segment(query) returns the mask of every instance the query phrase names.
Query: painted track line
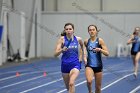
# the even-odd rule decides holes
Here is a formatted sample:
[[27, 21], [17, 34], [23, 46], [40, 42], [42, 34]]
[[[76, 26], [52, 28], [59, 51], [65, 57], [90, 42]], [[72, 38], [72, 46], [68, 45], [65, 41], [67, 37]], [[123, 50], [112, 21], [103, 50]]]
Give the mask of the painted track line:
[[136, 88], [129, 92], [130, 93], [135, 93], [140, 90], [140, 85], [136, 87]]
[[[123, 77], [118, 80], [116, 80], [112, 85], [112, 83], [107, 86], [106, 86], [102, 89], [103, 91], [105, 87], [105, 89], [114, 84], [127, 77], [131, 75], [133, 75], [131, 74], [133, 73], [129, 74]], [[76, 86], [78, 86], [82, 84], [86, 83], [86, 80], [82, 82], [75, 85]], [[68, 90], [66, 89], [64, 89], [58, 92], [56, 93], [62, 93]], [[109, 74], [107, 73], [103, 73], [103, 75]], [[124, 71], [119, 71], [122, 72]], [[129, 70], [128, 69], [128, 71], [129, 71]]]
[[45, 84], [32, 88], [24, 91], [18, 92], [21, 93], [25, 93], [39, 88], [42, 87], [46, 86], [51, 84], [62, 80], [62, 78], [58, 79], [57, 79], [51, 82], [49, 82]]
[[133, 75], [133, 73], [126, 75], [119, 79], [114, 81], [114, 82], [111, 83], [101, 89], [102, 90], [104, 90], [111, 86], [124, 79], [129, 76]]
[[[76, 87], [82, 84], [86, 83], [86, 80], [83, 81], [75, 85], [75, 87]], [[58, 92], [56, 93], [62, 93], [68, 90], [66, 89], [64, 89]]]
[[[0, 88], [1, 89], [5, 88], [16, 85], [27, 82], [37, 79], [44, 77], [42, 74], [41, 76], [39, 76], [32, 78], [22, 81], [8, 85], [1, 87]], [[61, 73], [59, 72], [53, 72], [55, 73], [51, 73], [48, 75], [53, 75]]]
[[[16, 72], [15, 75], [3, 78], [0, 79], [0, 81], [3, 81], [9, 79], [17, 77], [16, 76]], [[29, 75], [27, 74], [31, 74], [42, 73], [39, 71], [37, 71], [35, 72], [24, 73], [19, 76]]]
[[31, 78], [23, 81], [11, 84], [1, 87], [0, 88], [1, 89], [5, 88], [19, 84], [27, 82], [33, 80], [38, 79], [42, 77], [45, 77], [43, 76], [39, 76], [37, 77]]
[[[37, 74], [37, 73], [43, 73], [43, 71], [35, 71], [35, 72], [23, 73], [23, 74], [21, 74], [20, 76], [28, 75], [28, 74]], [[3, 81], [8, 79], [16, 78], [16, 75], [10, 76], [9, 77], [5, 77], [5, 78], [0, 79], [0, 81]], [[52, 72], [52, 73], [49, 73], [49, 75], [53, 75], [54, 73], [61, 73], [59, 70], [58, 72], [54, 72], [54, 73]], [[53, 74], [52, 74], [53, 73]]]
[[0, 72], [0, 77], [2, 75], [14, 73], [19, 72], [27, 72], [33, 70], [31, 69], [27, 69], [25, 70], [18, 70], [8, 71]]

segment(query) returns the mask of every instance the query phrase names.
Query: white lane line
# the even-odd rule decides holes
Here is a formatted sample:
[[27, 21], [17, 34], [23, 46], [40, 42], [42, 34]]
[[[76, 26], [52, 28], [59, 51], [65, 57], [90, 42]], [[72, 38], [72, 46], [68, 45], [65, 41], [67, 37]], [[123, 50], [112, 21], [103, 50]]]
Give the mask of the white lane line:
[[[10, 87], [10, 86], [22, 83], [26, 82], [30, 80], [32, 80], [33, 79], [29, 79], [29, 80], [23, 81], [13, 84], [11, 84], [7, 86], [1, 87], [3, 88]], [[78, 84], [75, 85], [78, 86], [86, 82], [87, 81], [84, 81]], [[49, 73], [52, 74], [56, 74], [61, 72], [56, 72], [54, 73]], [[33, 73], [37, 73], [35, 72], [30, 72]], [[66, 91], [66, 89], [62, 90], [65, 91]], [[103, 73], [106, 74], [108, 73]], [[123, 72], [122, 70], [121, 72]], [[32, 78], [34, 79], [36, 78]], [[60, 93], [62, 93], [61, 91]], [[38, 77], [37, 76], [37, 78], [38, 78]], [[58, 93], [59, 93], [59, 92], [58, 91]]]
[[[45, 76], [42, 75], [40, 76], [39, 76], [32, 78], [19, 82], [8, 85], [1, 87], [0, 88], [1, 89], [5, 88], [19, 84], [31, 81]], [[53, 75], [61, 73], [62, 72], [53, 72], [55, 73], [51, 73], [48, 75]]]
[[[0, 79], [0, 81], [3, 81], [9, 79], [17, 77], [16, 76], [16, 72], [15, 75], [7, 77]], [[22, 72], [20, 76], [27, 75], [28, 74], [32, 74], [41, 73], [41, 71], [37, 71], [35, 72], [31, 72], [22, 74]]]
[[126, 75], [119, 79], [114, 81], [114, 82], [111, 83], [101, 89], [102, 90], [106, 89], [111, 86], [122, 80], [127, 77], [131, 75], [133, 75], [133, 73]]
[[1, 87], [0, 88], [1, 89], [5, 88], [19, 84], [27, 82], [33, 80], [43, 77], [44, 76], [40, 76], [33, 78], [29, 79], [19, 82], [8, 85]]
[[[75, 87], [76, 87], [82, 84], [86, 83], [86, 80], [83, 81], [75, 85]], [[67, 89], [64, 89], [58, 92], [56, 93], [64, 93], [62, 92], [67, 91]]]
[[[76, 88], [78, 86], [85, 83], [87, 81], [85, 80], [75, 85]], [[67, 91], [67, 89], [64, 89], [59, 91], [56, 93], [61, 93]], [[83, 74], [83, 72], [79, 73], [82, 74]]]
[[[43, 73], [43, 71], [35, 71], [35, 72], [23, 73], [22, 75], [22, 71], [20, 76], [29, 75], [27, 74], [32, 74]], [[16, 72], [15, 75], [7, 77], [0, 79], [0, 81], [5, 81], [3, 80], [11, 79], [16, 77]], [[54, 72], [55, 73], [61, 73], [59, 70], [58, 72]], [[53, 72], [51, 73], [49, 75], [53, 73]]]
[[18, 92], [21, 93], [25, 93], [39, 88], [42, 87], [46, 86], [51, 84], [62, 80], [62, 78], [58, 79], [55, 80], [42, 85], [35, 87], [32, 88], [24, 91]]
[[[114, 84], [127, 77], [131, 75], [133, 75], [131, 74], [133, 73], [129, 74], [117, 80], [113, 83], [110, 84], [106, 86], [101, 90], [103, 90]], [[78, 86], [82, 84], [86, 83], [86, 80], [82, 82], [75, 85], [76, 86]], [[66, 89], [64, 89], [58, 92], [56, 93], [62, 93], [68, 90]], [[132, 71], [130, 70], [125, 70], [123, 71], [119, 71], [119, 72]], [[103, 73], [103, 75], [109, 74], [107, 73]]]
[[76, 87], [82, 84], [86, 83], [86, 80], [82, 81], [82, 82], [75, 85]]
[[27, 69], [25, 70], [17, 70], [5, 72], [5, 71], [0, 73], [0, 75], [10, 74], [18, 72], [28, 72], [32, 70], [33, 69]]
[[[43, 73], [43, 71], [39, 71], [29, 72], [24, 73], [19, 71], [21, 74], [20, 76], [29, 75], [27, 74], [32, 74]], [[0, 82], [6, 80], [11, 79], [16, 77], [16, 73], [15, 71], [15, 75], [13, 75], [8, 77], [2, 78], [1, 77]], [[62, 73], [59, 71], [55, 72], [52, 72], [48, 74], [50, 75], [54, 75], [51, 73]], [[83, 71], [82, 69], [81, 71]]]
[[136, 93], [139, 89], [140, 91], [140, 85], [136, 87], [136, 88], [129, 92], [130, 93]]

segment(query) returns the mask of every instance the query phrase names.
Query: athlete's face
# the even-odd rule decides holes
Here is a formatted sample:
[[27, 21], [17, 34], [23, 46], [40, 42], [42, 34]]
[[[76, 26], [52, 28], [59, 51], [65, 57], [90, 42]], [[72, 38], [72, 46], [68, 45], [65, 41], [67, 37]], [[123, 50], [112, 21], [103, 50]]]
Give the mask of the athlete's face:
[[97, 35], [97, 31], [95, 27], [94, 26], [90, 26], [88, 29], [89, 34], [92, 38], [93, 37]]
[[73, 35], [74, 31], [74, 30], [71, 25], [67, 25], [65, 28], [66, 35], [71, 36]]
[[135, 28], [136, 34], [137, 35], [139, 36], [140, 34], [139, 35], [140, 31], [140, 28], [138, 27]]
[[140, 31], [140, 28], [138, 27], [135, 28], [136, 31]]

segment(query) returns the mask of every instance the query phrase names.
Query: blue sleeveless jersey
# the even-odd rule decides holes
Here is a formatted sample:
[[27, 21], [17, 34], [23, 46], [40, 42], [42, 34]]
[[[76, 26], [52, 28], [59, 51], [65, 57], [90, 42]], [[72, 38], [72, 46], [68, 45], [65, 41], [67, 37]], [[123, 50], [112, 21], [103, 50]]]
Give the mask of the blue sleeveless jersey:
[[74, 35], [74, 39], [70, 41], [68, 40], [66, 36], [64, 36], [64, 46], [67, 46], [68, 48], [68, 50], [63, 52], [61, 60], [62, 60], [62, 64], [68, 63], [77, 62], [78, 61], [79, 63], [79, 59], [78, 46], [79, 44], [76, 37]]
[[140, 50], [140, 40], [139, 36], [135, 36], [134, 38], [135, 42], [132, 43], [132, 46], [131, 51], [135, 52], [139, 52]]
[[87, 51], [88, 55], [87, 60], [88, 63], [86, 64], [92, 67], [102, 67], [102, 61], [101, 56], [101, 52], [97, 52], [92, 50], [95, 48], [101, 48], [101, 46], [99, 44], [99, 38], [95, 38], [97, 39], [93, 42], [89, 39], [86, 47], [87, 47]]

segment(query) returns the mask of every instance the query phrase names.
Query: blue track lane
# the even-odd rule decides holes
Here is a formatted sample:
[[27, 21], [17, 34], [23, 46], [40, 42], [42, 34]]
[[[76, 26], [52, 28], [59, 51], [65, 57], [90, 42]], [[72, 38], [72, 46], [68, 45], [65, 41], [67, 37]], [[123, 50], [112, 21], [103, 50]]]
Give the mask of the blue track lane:
[[[28, 61], [26, 64], [22, 65], [15, 66], [3, 68], [0, 69], [0, 93], [68, 93], [65, 88], [62, 78], [60, 70], [61, 63], [59, 59], [55, 59], [51, 58], [49, 59], [37, 60], [32, 63], [28, 63]], [[140, 71], [137, 79], [135, 79], [132, 73], [133, 73], [133, 67], [131, 58], [103, 58], [103, 63], [104, 67], [103, 72], [102, 89], [102, 93], [128, 93], [134, 90], [135, 88], [137, 92], [135, 93], [140, 93], [140, 88], [139, 90], [140, 84]], [[76, 93], [88, 93], [85, 76], [84, 67], [82, 63], [82, 68], [80, 74], [75, 83], [76, 87]], [[16, 72], [19, 72], [20, 76], [16, 77]], [[94, 92], [95, 88], [94, 82], [95, 83], [93, 80], [93, 90]], [[43, 76], [44, 72], [48, 73], [47, 74], [47, 76]]]

